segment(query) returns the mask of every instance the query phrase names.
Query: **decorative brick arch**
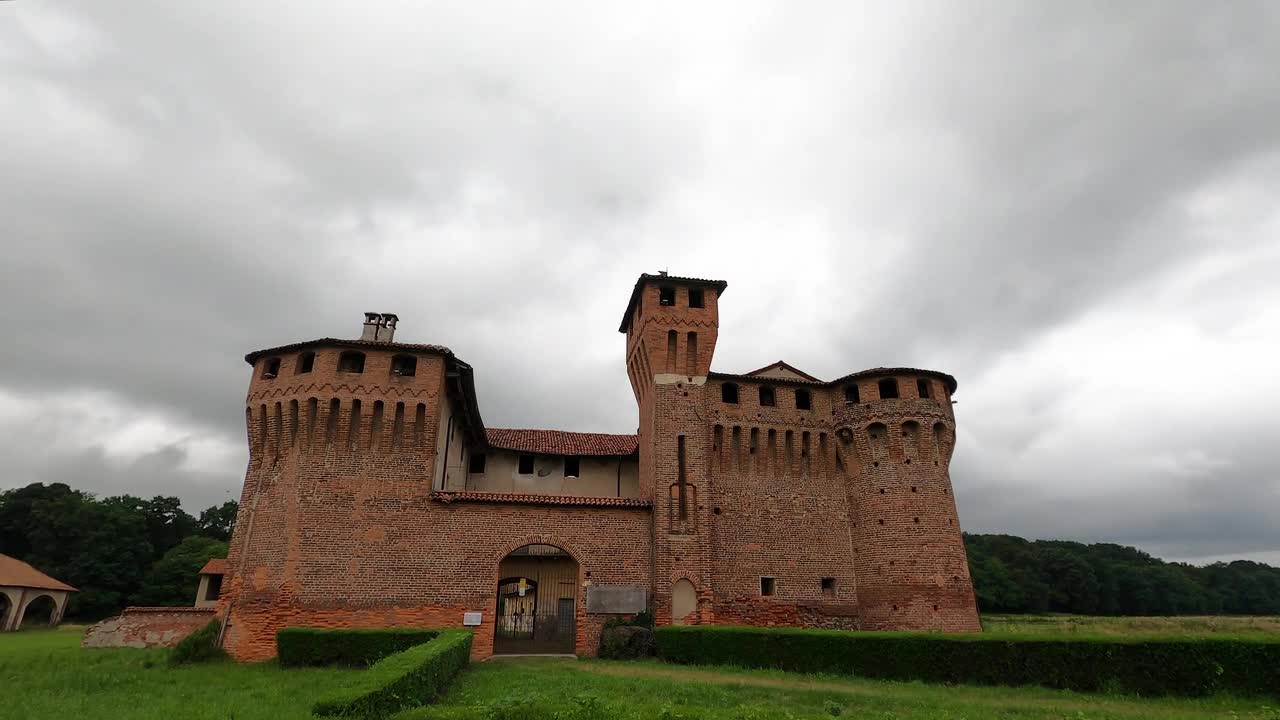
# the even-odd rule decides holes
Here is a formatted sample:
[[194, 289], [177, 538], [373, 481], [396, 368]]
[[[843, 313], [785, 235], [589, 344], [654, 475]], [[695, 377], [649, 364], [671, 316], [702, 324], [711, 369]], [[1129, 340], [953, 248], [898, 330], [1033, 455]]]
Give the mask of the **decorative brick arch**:
[[584, 553], [572, 544], [566, 542], [554, 535], [544, 534], [527, 535], [517, 541], [506, 543], [492, 561], [497, 573], [497, 566], [512, 552], [527, 545], [541, 544], [554, 546], [569, 554], [578, 565], [580, 570], [584, 565]]

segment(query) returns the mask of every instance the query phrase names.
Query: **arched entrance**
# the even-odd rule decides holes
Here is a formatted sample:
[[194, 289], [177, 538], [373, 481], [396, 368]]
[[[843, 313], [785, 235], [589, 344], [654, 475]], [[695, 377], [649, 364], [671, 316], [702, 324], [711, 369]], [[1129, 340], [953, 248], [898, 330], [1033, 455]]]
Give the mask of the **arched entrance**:
[[27, 629], [52, 626], [56, 617], [57, 606], [53, 598], [49, 595], [43, 595], [28, 601], [26, 607], [17, 623], [17, 629]]
[[520, 547], [510, 553], [500, 562], [495, 619], [494, 654], [570, 654], [574, 652], [578, 610], [577, 606], [579, 565], [572, 556], [555, 545], [533, 544]]

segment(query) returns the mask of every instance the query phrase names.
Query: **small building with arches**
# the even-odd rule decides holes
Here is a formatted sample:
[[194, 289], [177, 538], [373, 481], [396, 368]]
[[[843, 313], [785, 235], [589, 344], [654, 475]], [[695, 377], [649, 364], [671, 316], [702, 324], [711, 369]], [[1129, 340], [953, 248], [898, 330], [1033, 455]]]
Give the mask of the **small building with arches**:
[[197, 603], [213, 603], [224, 622], [222, 645], [239, 660], [260, 660], [273, 656], [275, 632], [282, 627], [464, 626], [476, 629], [473, 654], [546, 652], [594, 655], [601, 630], [610, 619], [650, 611], [658, 624], [739, 624], [889, 630], [978, 631], [978, 618], [948, 471], [954, 444], [953, 377], [940, 371], [883, 366], [824, 381], [781, 360], [744, 374], [711, 370], [725, 281], [642, 274], [632, 290], [619, 330], [625, 337], [625, 369], [636, 401], [637, 433], [617, 434], [486, 427], [482, 419], [472, 368], [445, 346], [396, 341], [397, 315], [367, 312], [360, 339], [321, 338], [248, 353], [252, 369], [245, 410], [250, 459], [230, 549], [216, 592], [204, 585]]
[[7, 555], [0, 554], [0, 631], [13, 631], [38, 627], [53, 627], [61, 622], [71, 593], [79, 591], [74, 587], [48, 576], [27, 563]]

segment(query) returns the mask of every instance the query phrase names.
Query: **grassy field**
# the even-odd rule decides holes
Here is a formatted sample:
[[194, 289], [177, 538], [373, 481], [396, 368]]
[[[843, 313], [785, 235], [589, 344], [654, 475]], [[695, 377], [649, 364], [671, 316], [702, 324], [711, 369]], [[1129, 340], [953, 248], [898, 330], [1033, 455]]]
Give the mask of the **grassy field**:
[[[1280, 712], [1263, 701], [1219, 697], [1201, 700], [1144, 700], [1023, 688], [950, 687], [715, 668], [687, 668], [654, 662], [626, 663], [556, 659], [504, 659], [473, 665], [439, 705], [402, 714], [397, 720], [421, 720], [451, 718], [592, 720], [596, 718], [739, 720], [790, 718], [801, 720], [837, 717], [915, 720], [1022, 719], [1083, 720], [1160, 718], [1195, 719], [1280, 720]], [[0, 637], [0, 716], [8, 720], [95, 720], [108, 718], [230, 720], [307, 718], [311, 701], [360, 671], [316, 669], [281, 670], [273, 664], [255, 665], [217, 664], [175, 669], [166, 666], [166, 650], [81, 650], [78, 629], [9, 633]]]
[[985, 632], [992, 633], [1028, 634], [1032, 633], [1100, 635], [1105, 636], [1196, 635], [1219, 634], [1280, 636], [1280, 617], [1212, 616], [1152, 617], [1105, 617], [1058, 614], [1046, 615], [989, 615], [982, 615], [982, 624]]

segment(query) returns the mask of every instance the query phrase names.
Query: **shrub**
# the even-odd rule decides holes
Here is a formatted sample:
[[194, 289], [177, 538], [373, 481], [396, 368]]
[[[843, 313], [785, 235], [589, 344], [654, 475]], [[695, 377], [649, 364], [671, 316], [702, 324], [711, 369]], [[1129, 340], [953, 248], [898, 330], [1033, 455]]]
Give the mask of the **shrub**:
[[814, 673], [818, 672], [887, 679], [995, 685], [1035, 685], [1081, 691], [1113, 691], [1146, 695], [1205, 695], [1221, 691], [1245, 695], [1280, 695], [1280, 642], [1243, 637], [1169, 638], [1126, 638], [958, 635], [729, 627], [686, 626], [657, 628], [656, 637], [659, 655], [672, 662], [694, 664], [720, 664]]
[[653, 631], [647, 627], [635, 626], [618, 626], [603, 630], [598, 654], [601, 659], [616, 659], [621, 660], [634, 659], [652, 656], [656, 651]]
[[441, 631], [435, 639], [384, 658], [354, 678], [351, 685], [316, 703], [311, 710], [314, 715], [364, 718], [383, 718], [406, 708], [427, 704], [441, 695], [455, 676], [469, 662], [472, 634], [467, 630]]
[[169, 656], [169, 663], [174, 666], [188, 664], [214, 661], [226, 659], [226, 652], [216, 645], [220, 628], [220, 620], [215, 619], [181, 640], [172, 650]]
[[277, 631], [277, 653], [281, 667], [324, 666], [344, 666], [361, 667], [368, 666], [388, 656], [430, 641], [439, 634], [438, 630], [398, 628], [338, 630], [311, 628], [287, 628]]

